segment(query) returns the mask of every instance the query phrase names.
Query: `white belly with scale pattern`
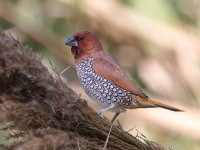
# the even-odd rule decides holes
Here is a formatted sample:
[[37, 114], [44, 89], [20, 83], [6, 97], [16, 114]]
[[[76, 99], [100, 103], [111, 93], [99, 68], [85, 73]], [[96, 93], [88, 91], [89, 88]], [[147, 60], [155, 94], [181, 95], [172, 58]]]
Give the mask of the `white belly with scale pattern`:
[[77, 74], [82, 85], [85, 91], [89, 97], [90, 97], [100, 105], [101, 107], [106, 108], [110, 106], [111, 104], [115, 104], [117, 108], [113, 108], [113, 111], [117, 111], [124, 112], [125, 110], [125, 108], [133, 108], [133, 100], [130, 92], [128, 92], [125, 90], [124, 90], [117, 86], [113, 83], [104, 78], [103, 78], [96, 74], [92, 68], [93, 59], [90, 57], [86, 59], [85, 59], [78, 63], [76, 65]]

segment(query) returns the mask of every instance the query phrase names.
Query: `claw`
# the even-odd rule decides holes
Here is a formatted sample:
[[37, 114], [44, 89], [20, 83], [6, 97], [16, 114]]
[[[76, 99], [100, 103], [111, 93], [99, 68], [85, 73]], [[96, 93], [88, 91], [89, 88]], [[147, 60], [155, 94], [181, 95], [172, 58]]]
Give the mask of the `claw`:
[[105, 118], [102, 114], [102, 112], [100, 111], [97, 112], [98, 114], [101, 118]]

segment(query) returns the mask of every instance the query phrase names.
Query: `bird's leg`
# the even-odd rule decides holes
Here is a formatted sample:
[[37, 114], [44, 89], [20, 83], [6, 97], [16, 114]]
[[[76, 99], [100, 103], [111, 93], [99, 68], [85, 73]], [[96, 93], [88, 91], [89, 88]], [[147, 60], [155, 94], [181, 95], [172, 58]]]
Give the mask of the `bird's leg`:
[[120, 113], [118, 112], [117, 111], [111, 120], [110, 123], [113, 123], [117, 117]]
[[97, 112], [103, 119], [105, 117], [101, 114], [104, 112], [115, 107], [115, 104], [111, 104], [110, 106]]
[[117, 121], [117, 126], [116, 127], [121, 130], [122, 130], [122, 126], [118, 120]]

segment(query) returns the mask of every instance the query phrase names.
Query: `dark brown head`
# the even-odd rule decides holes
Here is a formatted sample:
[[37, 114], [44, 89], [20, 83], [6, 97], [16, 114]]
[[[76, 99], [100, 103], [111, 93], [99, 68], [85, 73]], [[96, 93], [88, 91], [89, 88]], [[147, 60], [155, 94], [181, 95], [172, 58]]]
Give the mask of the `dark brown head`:
[[71, 37], [66, 40], [65, 44], [71, 46], [72, 46], [71, 50], [76, 60], [81, 58], [86, 57], [91, 54], [100, 51], [98, 50], [102, 50], [102, 48], [101, 44], [97, 38], [88, 31], [80, 31], [76, 33]]

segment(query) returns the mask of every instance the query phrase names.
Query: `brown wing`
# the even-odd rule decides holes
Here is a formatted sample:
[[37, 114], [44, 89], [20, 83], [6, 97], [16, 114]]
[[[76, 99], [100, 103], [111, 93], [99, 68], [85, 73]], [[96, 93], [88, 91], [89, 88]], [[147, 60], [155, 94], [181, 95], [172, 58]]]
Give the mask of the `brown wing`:
[[115, 61], [103, 51], [98, 51], [100, 52], [96, 53], [93, 55], [94, 59], [93, 68], [98, 75], [107, 79], [113, 82], [117, 85], [123, 89], [124, 89], [142, 98], [147, 99], [148, 97], [137, 85], [137, 84], [132, 81], [123, 71]]

